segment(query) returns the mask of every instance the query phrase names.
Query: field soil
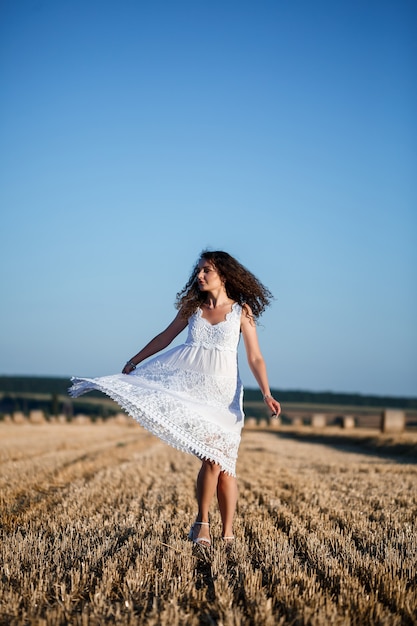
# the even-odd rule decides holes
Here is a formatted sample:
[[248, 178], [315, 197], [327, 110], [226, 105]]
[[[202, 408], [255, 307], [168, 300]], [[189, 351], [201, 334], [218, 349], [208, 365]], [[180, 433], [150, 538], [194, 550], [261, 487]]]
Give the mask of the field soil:
[[195, 479], [199, 466], [198, 460], [168, 447], [137, 426], [108, 424], [0, 424], [1, 587], [0, 592], [0, 625], [7, 625], [162, 625], [332, 625], [389, 626], [417, 624], [417, 470], [414, 435], [387, 438], [367, 433], [348, 435], [289, 431], [244, 431], [238, 464], [239, 500], [235, 526], [236, 543], [229, 552], [221, 542], [219, 516], [214, 502], [211, 517], [212, 549], [198, 548], [186, 540], [189, 527], [195, 516]]

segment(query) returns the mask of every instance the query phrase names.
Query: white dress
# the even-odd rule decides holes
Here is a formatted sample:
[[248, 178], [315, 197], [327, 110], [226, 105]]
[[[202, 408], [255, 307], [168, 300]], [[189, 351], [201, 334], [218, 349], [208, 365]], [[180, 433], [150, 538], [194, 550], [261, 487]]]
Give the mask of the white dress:
[[202, 317], [202, 309], [198, 309], [188, 320], [188, 335], [184, 344], [169, 350], [141, 364], [130, 374], [118, 374], [96, 378], [72, 378], [73, 384], [69, 391], [73, 398], [93, 389], [102, 391], [113, 399], [130, 415], [148, 430], [173, 447], [219, 464], [226, 473], [235, 476], [236, 461], [244, 419], [243, 406], [243, 389], [238, 370], [237, 351], [240, 335], [241, 306], [235, 302], [225, 320], [213, 325]]

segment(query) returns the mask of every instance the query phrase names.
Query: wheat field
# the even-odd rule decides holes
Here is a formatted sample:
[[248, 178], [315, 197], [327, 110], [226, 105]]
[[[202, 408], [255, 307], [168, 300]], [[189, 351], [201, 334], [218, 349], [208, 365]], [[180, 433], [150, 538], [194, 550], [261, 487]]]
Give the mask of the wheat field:
[[214, 502], [211, 515], [213, 544], [210, 550], [194, 546], [185, 539], [195, 514], [195, 477], [199, 467], [198, 460], [164, 445], [138, 426], [108, 424], [0, 424], [1, 562], [0, 625], [100, 625], [104, 624], [195, 625], [387, 625], [417, 624], [417, 465], [403, 457], [394, 458], [357, 446], [328, 445], [300, 440], [281, 433], [244, 430], [238, 464], [239, 501], [235, 527], [236, 543], [227, 553], [220, 539], [220, 521]]

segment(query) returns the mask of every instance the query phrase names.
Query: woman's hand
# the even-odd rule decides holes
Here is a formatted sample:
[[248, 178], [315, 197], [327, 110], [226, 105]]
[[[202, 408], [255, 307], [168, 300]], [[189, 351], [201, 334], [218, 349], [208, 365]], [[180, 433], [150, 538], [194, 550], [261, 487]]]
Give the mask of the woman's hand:
[[281, 411], [281, 407], [279, 402], [276, 400], [270, 395], [266, 395], [265, 397], [264, 395], [264, 401], [265, 403], [271, 411], [271, 417], [275, 417], [276, 418], [280, 415]]
[[136, 366], [132, 361], [128, 361], [123, 368], [122, 373], [125, 374], [129, 374], [136, 369]]

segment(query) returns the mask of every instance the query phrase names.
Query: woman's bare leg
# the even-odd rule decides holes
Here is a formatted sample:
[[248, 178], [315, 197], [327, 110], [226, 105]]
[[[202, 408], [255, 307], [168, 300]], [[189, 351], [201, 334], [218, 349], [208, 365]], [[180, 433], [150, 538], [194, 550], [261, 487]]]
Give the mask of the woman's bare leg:
[[233, 537], [233, 521], [237, 503], [238, 491], [237, 481], [235, 477], [229, 475], [224, 472], [221, 472], [218, 479], [217, 492], [217, 496], [223, 527], [223, 537]]
[[[197, 479], [197, 494], [198, 512], [196, 521], [201, 522], [209, 522], [209, 508], [217, 488], [220, 472], [220, 465], [204, 460], [203, 461]], [[203, 525], [196, 525], [194, 532], [194, 538], [210, 538], [209, 526]]]

